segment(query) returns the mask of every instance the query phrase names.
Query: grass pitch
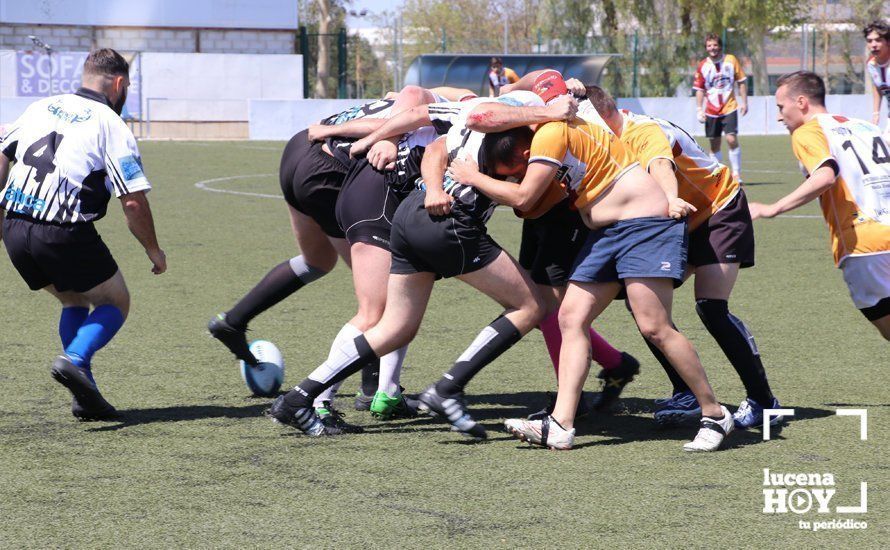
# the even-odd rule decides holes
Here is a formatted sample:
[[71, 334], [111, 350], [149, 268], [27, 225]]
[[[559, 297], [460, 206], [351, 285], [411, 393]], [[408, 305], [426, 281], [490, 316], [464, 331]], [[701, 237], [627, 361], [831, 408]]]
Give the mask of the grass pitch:
[[[889, 405], [887, 344], [854, 308], [830, 256], [827, 231], [813, 204], [789, 217], [757, 222], [758, 265], [741, 273], [731, 307], [754, 331], [776, 395], [798, 415], [779, 437], [764, 443], [758, 432], [732, 434], [724, 451], [705, 455], [685, 455], [680, 447], [696, 429], [658, 430], [651, 419], [652, 400], [669, 392], [666, 377], [647, 351], [622, 304], [613, 305], [596, 326], [612, 343], [642, 359], [643, 374], [626, 390], [622, 412], [581, 420], [576, 449], [564, 454], [526, 447], [498, 430], [502, 419], [538, 409], [555, 383], [542, 338], [536, 331], [480, 374], [468, 389], [471, 410], [490, 429], [490, 441], [473, 445], [430, 418], [384, 424], [353, 410], [347, 419], [367, 426], [366, 435], [311, 440], [275, 425], [261, 415], [269, 400], [250, 397], [231, 356], [204, 332], [207, 319], [231, 305], [273, 265], [296, 254], [284, 202], [259, 195], [278, 195], [277, 170], [282, 143], [142, 143], [160, 241], [168, 254], [169, 273], [156, 277], [114, 203], [100, 229], [127, 278], [134, 299], [131, 315], [120, 335], [94, 359], [96, 376], [106, 396], [124, 413], [121, 421], [81, 424], [70, 417], [68, 393], [49, 378], [49, 366], [60, 347], [56, 330], [58, 306], [48, 294], [30, 293], [4, 256], [0, 263], [3, 328], [0, 332], [0, 518], [0, 547], [579, 547], [881, 547], [888, 539]], [[254, 321], [252, 336], [276, 342], [287, 358], [286, 384], [297, 383], [326, 356], [331, 339], [354, 312], [350, 273], [343, 265]], [[459, 281], [438, 282], [424, 325], [409, 352], [402, 384], [417, 392], [437, 378], [500, 308]], [[833, 473], [837, 483], [830, 514], [763, 514], [763, 468], [774, 472]], [[770, 202], [801, 182], [787, 137], [742, 138], [748, 199]], [[689, 283], [675, 295], [675, 321], [699, 350], [719, 399], [734, 407], [745, 397], [740, 381], [696, 316]], [[518, 251], [520, 223], [509, 212], [498, 212], [489, 227], [507, 250]], [[849, 518], [868, 522], [867, 530], [813, 532], [799, 528], [799, 522]], [[868, 441], [860, 441], [857, 418], [835, 416], [837, 407], [868, 409]], [[859, 504], [859, 481], [868, 481], [868, 513], [836, 514], [833, 507]], [[194, 186], [201, 181], [208, 188], [254, 194], [217, 193]], [[348, 412], [349, 399], [337, 403]]]

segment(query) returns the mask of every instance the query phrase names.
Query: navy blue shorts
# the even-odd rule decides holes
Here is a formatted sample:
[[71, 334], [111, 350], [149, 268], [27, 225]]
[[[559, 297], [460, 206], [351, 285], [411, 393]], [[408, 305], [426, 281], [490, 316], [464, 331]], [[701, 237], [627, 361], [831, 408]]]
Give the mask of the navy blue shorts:
[[623, 220], [591, 232], [576, 259], [570, 280], [585, 283], [617, 282], [629, 278], [671, 278], [681, 283], [685, 274], [688, 244], [685, 220], [656, 217], [645, 217]]

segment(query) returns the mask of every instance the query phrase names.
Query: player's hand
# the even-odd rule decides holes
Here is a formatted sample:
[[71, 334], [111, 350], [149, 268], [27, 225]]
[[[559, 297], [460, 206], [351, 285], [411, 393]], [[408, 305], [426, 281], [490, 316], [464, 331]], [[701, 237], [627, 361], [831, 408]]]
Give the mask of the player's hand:
[[356, 158], [367, 153], [374, 143], [370, 138], [370, 136], [368, 136], [359, 139], [352, 143], [349, 154], [351, 158]]
[[778, 213], [774, 206], [755, 202], [751, 202], [749, 205], [749, 210], [753, 221], [754, 220], [764, 218], [772, 218], [779, 214]]
[[702, 109], [698, 109], [697, 112], [697, 119], [700, 123], [704, 123], [706, 121], [706, 117], [705, 113]]
[[433, 216], [443, 216], [450, 213], [453, 200], [453, 197], [444, 192], [442, 189], [432, 189], [427, 186], [424, 204], [425, 209]]
[[578, 103], [576, 99], [569, 95], [565, 95], [558, 98], [548, 105], [550, 116], [553, 120], [570, 120], [574, 118], [578, 108]]
[[324, 141], [328, 136], [329, 138], [328, 132], [333, 126], [318, 124], [311, 124], [308, 129], [308, 140], [311, 142], [317, 142]]
[[675, 219], [681, 219], [688, 216], [693, 213], [697, 212], [697, 209], [693, 205], [678, 197], [669, 199], [669, 215]]
[[745, 116], [748, 112], [748, 105], [746, 104], [742, 105], [741, 105], [739, 110], [740, 110], [742, 116]]
[[476, 177], [481, 174], [477, 163], [471, 159], [459, 158], [453, 160], [447, 169], [446, 174], [456, 181], [468, 185], [472, 186]]
[[581, 81], [575, 78], [571, 78], [567, 80], [566, 79], [565, 83], [569, 93], [576, 97], [581, 97], [585, 96], [587, 92], [586, 87]]
[[397, 158], [398, 150], [397, 146], [388, 140], [383, 140], [376, 143], [368, 150], [367, 159], [370, 164], [377, 170], [393, 170]]
[[155, 250], [145, 250], [148, 256], [153, 265], [151, 272], [157, 275], [164, 273], [167, 269], [167, 264], [165, 252], [159, 248]]

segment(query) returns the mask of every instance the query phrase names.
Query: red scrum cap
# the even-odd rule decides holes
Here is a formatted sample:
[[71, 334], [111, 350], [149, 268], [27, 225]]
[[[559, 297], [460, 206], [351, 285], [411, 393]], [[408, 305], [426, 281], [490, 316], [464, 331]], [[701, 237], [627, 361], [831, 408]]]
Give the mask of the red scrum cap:
[[546, 104], [560, 96], [568, 94], [568, 90], [561, 73], [555, 70], [546, 70], [536, 78], [533, 87], [533, 92], [537, 94]]

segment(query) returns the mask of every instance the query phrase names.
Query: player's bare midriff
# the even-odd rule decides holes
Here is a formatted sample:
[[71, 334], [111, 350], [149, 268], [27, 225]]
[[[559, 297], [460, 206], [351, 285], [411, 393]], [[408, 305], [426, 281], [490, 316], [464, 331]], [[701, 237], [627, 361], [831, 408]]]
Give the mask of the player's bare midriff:
[[615, 182], [593, 202], [581, 208], [580, 212], [585, 225], [593, 229], [607, 226], [622, 220], [646, 217], [668, 217], [668, 201], [658, 184], [637, 164], [617, 178]]

